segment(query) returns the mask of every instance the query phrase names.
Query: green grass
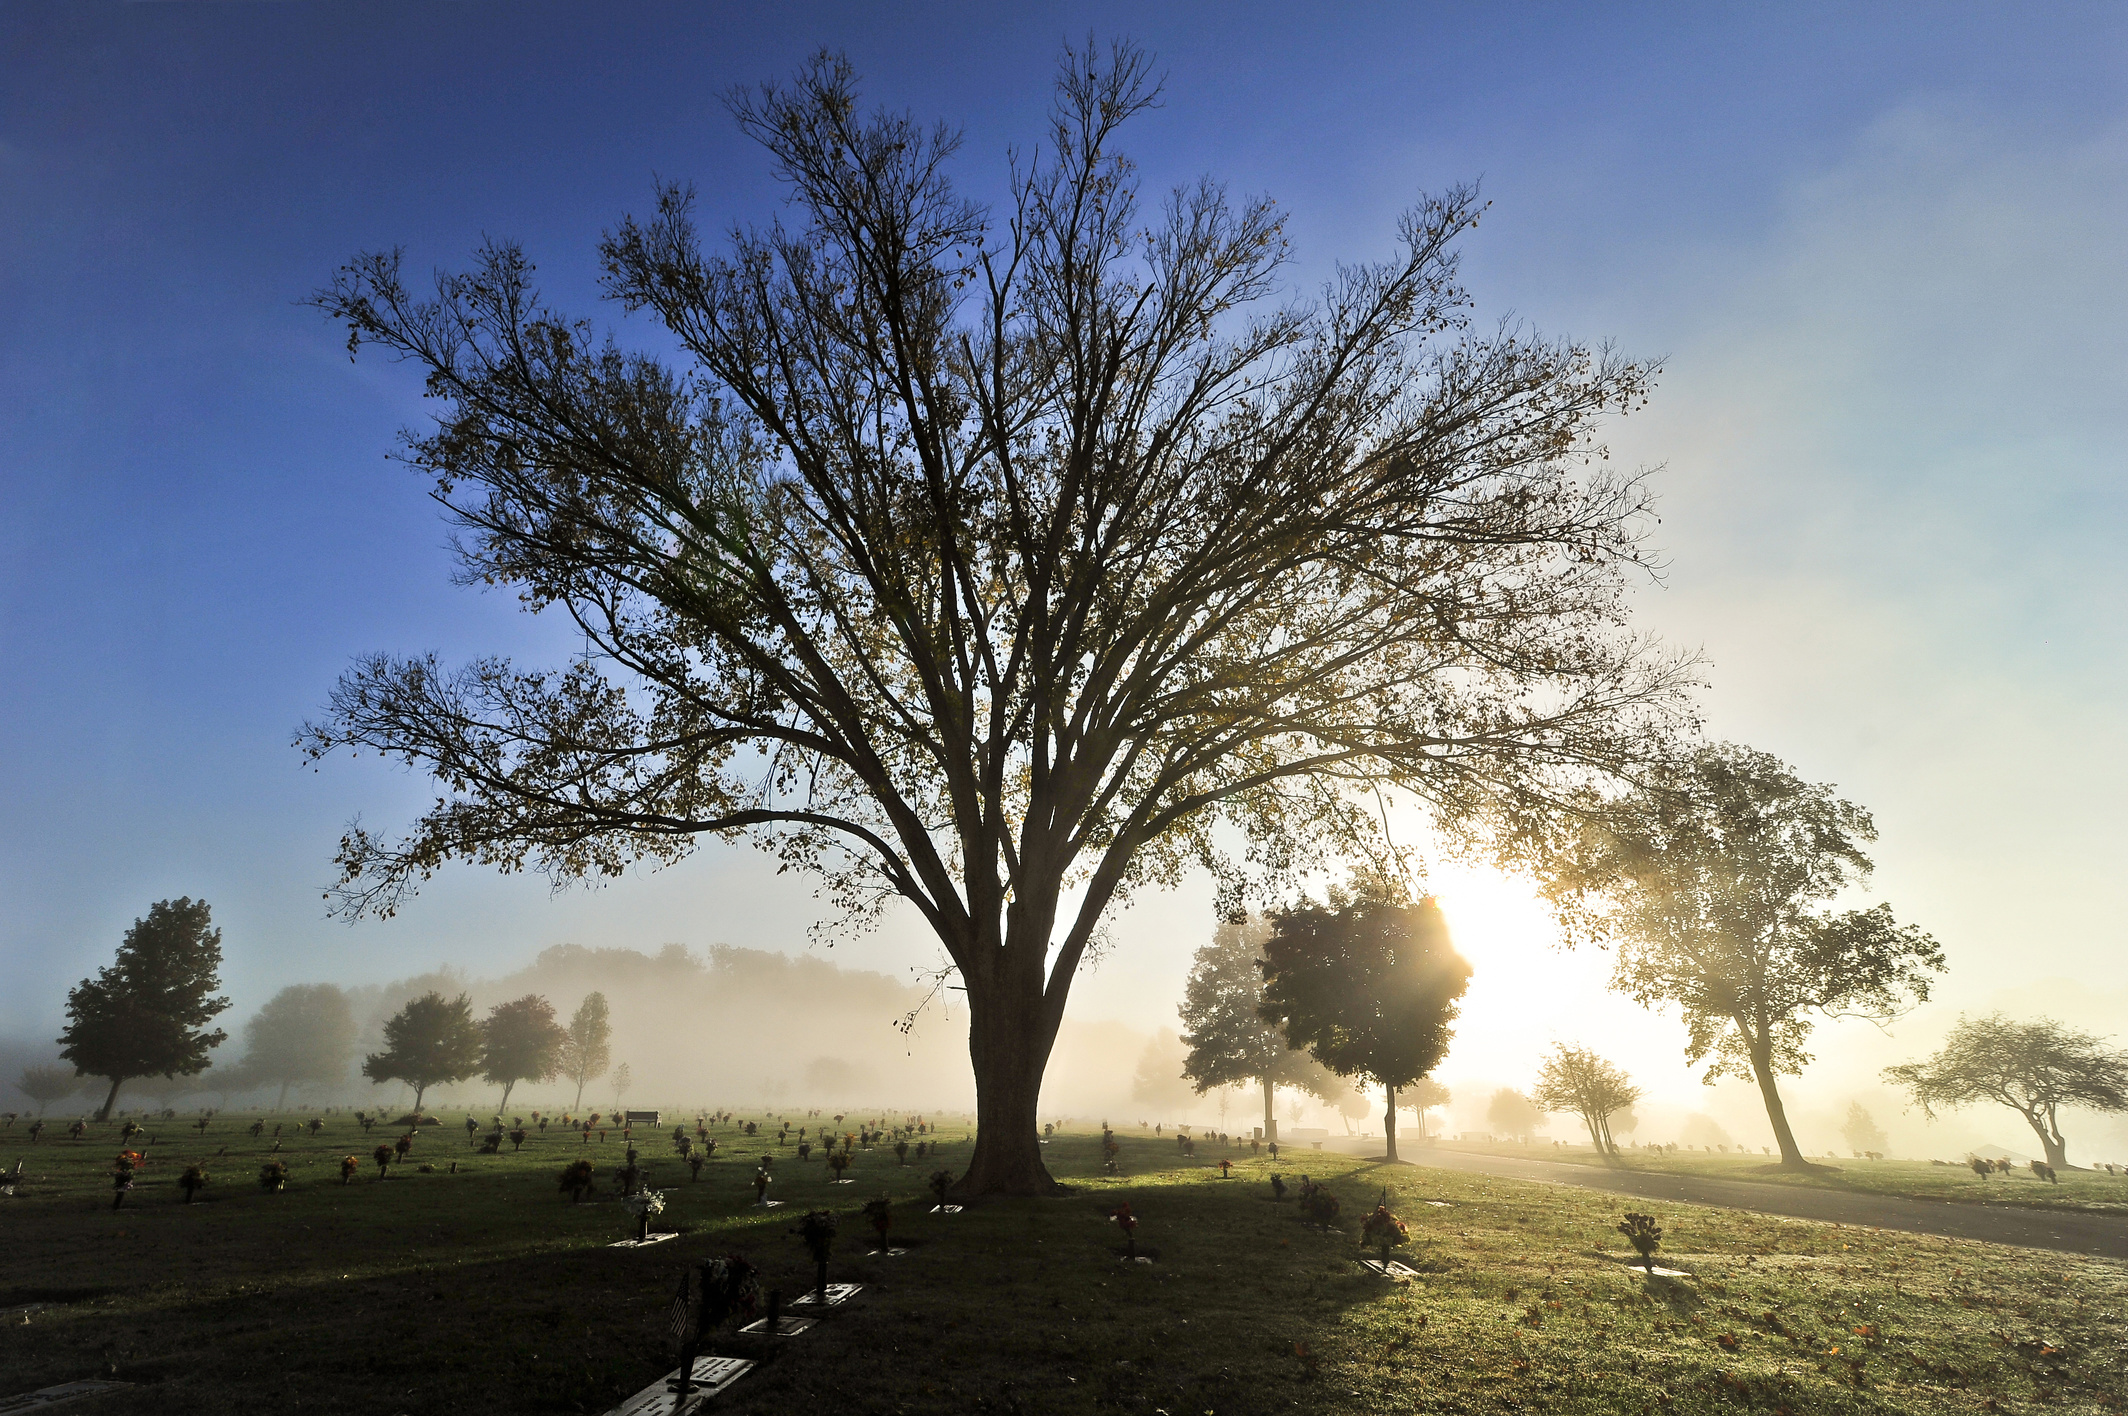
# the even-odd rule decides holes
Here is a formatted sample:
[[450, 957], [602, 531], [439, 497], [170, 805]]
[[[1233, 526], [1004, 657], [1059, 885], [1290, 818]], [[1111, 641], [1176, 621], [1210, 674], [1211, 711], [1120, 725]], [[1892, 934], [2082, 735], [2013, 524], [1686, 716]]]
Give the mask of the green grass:
[[[606, 1248], [628, 1225], [616, 1201], [568, 1205], [553, 1177], [588, 1148], [552, 1133], [514, 1155], [472, 1157], [460, 1131], [426, 1132], [414, 1155], [440, 1171], [338, 1184], [337, 1157], [373, 1147], [346, 1118], [282, 1148], [295, 1176], [287, 1193], [263, 1194], [253, 1180], [266, 1151], [227, 1117], [202, 1139], [165, 1122], [138, 1190], [113, 1213], [107, 1171], [117, 1132], [8, 1148], [30, 1160], [23, 1197], [5, 1201], [0, 1305], [50, 1304], [0, 1315], [0, 1396], [110, 1371], [154, 1389], [82, 1402], [74, 1412], [600, 1412], [670, 1368], [659, 1333], [680, 1266], [716, 1252], [745, 1251], [788, 1294], [803, 1290], [811, 1270], [791, 1229], [806, 1206], [830, 1205], [847, 1217], [834, 1277], [870, 1285], [856, 1305], [802, 1338], [765, 1343], [723, 1334], [720, 1350], [764, 1359], [719, 1409], [763, 1413], [1038, 1412], [1241, 1413], [1516, 1412], [1953, 1412], [2117, 1410], [2128, 1385], [2128, 1268], [2099, 1260], [1663, 1204], [1664, 1260], [1692, 1278], [1650, 1282], [1624, 1266], [1613, 1196], [1311, 1152], [1283, 1157], [1280, 1172], [1327, 1180], [1346, 1206], [1341, 1231], [1318, 1231], [1268, 1196], [1266, 1160], [1242, 1158], [1234, 1180], [1179, 1160], [1171, 1141], [1124, 1136], [1124, 1177], [1097, 1176], [1095, 1137], [1067, 1135], [1048, 1148], [1053, 1168], [1077, 1190], [1057, 1199], [993, 1202], [949, 1218], [920, 1213], [925, 1166], [897, 1167], [890, 1150], [860, 1152], [848, 1187], [784, 1150], [776, 1165], [784, 1209], [751, 1210], [750, 1160], [719, 1158], [696, 1185], [667, 1157], [654, 1180], [673, 1191], [661, 1223], [683, 1237], [642, 1251]], [[1411, 1228], [1416, 1282], [1389, 1284], [1356, 1265], [1358, 1218], [1384, 1188]], [[854, 1211], [882, 1190], [895, 1195], [902, 1259], [864, 1260]], [[1120, 1265], [1111, 1209], [1130, 1201], [1156, 1264]], [[201, 1156], [215, 1178], [198, 1205], [182, 1205], [175, 1177]], [[608, 1178], [619, 1141], [588, 1147]], [[954, 1141], [944, 1162], [958, 1170], [970, 1147]]]
[[[1814, 1161], [1811, 1172], [1787, 1170], [1765, 1155], [1627, 1150], [1619, 1162], [1624, 1169], [1725, 1179], [1833, 1188], [1933, 1200], [1945, 1200], [2031, 1208], [2128, 1215], [2128, 1175], [2109, 1175], [2101, 1170], [2062, 1170], [2056, 1185], [2023, 1170], [1982, 1178], [1964, 1165], [1936, 1165], [1925, 1161], [1849, 1159]], [[1445, 1149], [1594, 1164], [1607, 1164], [1590, 1146], [1519, 1146], [1444, 1142]]]

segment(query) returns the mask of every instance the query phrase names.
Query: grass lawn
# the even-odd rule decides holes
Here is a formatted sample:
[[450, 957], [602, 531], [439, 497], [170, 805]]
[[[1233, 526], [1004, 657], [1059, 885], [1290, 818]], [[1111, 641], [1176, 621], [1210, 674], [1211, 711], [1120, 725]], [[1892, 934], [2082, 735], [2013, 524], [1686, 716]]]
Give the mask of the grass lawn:
[[[1964, 1165], [1937, 1165], [1926, 1161], [1849, 1159], [1813, 1161], [1813, 1172], [1792, 1172], [1765, 1155], [1626, 1150], [1619, 1163], [1624, 1169], [1715, 1178], [1847, 1189], [1930, 1200], [1945, 1200], [2128, 1216], [2128, 1175], [2108, 1175], [2102, 1170], [2060, 1170], [2058, 1183], [2049, 1183], [2026, 1170], [1983, 1178]], [[1442, 1142], [1445, 1149], [1594, 1164], [1608, 1164], [1589, 1145], [1565, 1146]]]
[[[267, 1148], [230, 1115], [202, 1136], [165, 1121], [138, 1187], [114, 1213], [108, 1174], [116, 1128], [31, 1146], [18, 1128], [1, 1137], [28, 1162], [21, 1196], [0, 1201], [0, 1399], [62, 1380], [113, 1374], [153, 1389], [91, 1398], [68, 1412], [601, 1412], [666, 1371], [664, 1310], [683, 1263], [742, 1250], [788, 1295], [803, 1291], [811, 1270], [792, 1228], [806, 1207], [828, 1205], [846, 1216], [833, 1278], [869, 1285], [854, 1305], [798, 1339], [721, 1338], [720, 1350], [764, 1361], [717, 1409], [761, 1413], [1037, 1412], [1240, 1413], [1507, 1412], [1886, 1412], [2115, 1411], [2128, 1395], [2128, 1267], [2103, 1261], [1681, 1206], [1654, 1206], [1666, 1231], [1661, 1259], [1690, 1278], [1649, 1281], [1619, 1263], [1621, 1201], [1597, 1193], [1310, 1153], [1283, 1157], [1279, 1173], [1327, 1180], [1345, 1205], [1339, 1228], [1318, 1230], [1268, 1195], [1269, 1161], [1242, 1156], [1233, 1179], [1179, 1157], [1171, 1140], [1123, 1134], [1122, 1178], [1098, 1175], [1096, 1136], [1066, 1135], [1049, 1146], [1052, 1168], [1077, 1189], [1063, 1198], [981, 1204], [956, 1217], [923, 1214], [925, 1166], [900, 1167], [886, 1148], [858, 1152], [851, 1185], [829, 1186], [825, 1166], [778, 1151], [775, 1211], [751, 1208], [753, 1155], [726, 1127], [699, 1184], [667, 1152], [652, 1179], [672, 1192], [660, 1223], [682, 1237], [642, 1250], [607, 1248], [629, 1225], [614, 1198], [571, 1206], [554, 1184], [564, 1163], [590, 1153], [608, 1181], [621, 1149], [551, 1132], [513, 1155], [474, 1157], [460, 1129], [425, 1131], [411, 1159], [438, 1167], [339, 1184], [337, 1159], [375, 1146], [346, 1116], [282, 1146], [294, 1176], [286, 1193], [262, 1193], [254, 1179]], [[1359, 1218], [1383, 1189], [1411, 1229], [1409, 1283], [1374, 1278], [1356, 1264]], [[895, 1196], [900, 1258], [868, 1260], [855, 1210], [882, 1191]], [[1110, 1210], [1127, 1199], [1157, 1263], [1121, 1264]], [[175, 1178], [201, 1158], [214, 1178], [197, 1205], [182, 1204]], [[952, 1127], [944, 1163], [958, 1170], [970, 1147]]]

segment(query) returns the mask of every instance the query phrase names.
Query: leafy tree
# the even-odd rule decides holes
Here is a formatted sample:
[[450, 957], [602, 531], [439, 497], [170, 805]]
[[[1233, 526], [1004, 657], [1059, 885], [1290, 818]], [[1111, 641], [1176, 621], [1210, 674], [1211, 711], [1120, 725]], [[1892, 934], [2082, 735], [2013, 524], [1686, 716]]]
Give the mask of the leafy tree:
[[[731, 106], [788, 187], [793, 218], [705, 252], [683, 187], [661, 188], [653, 217], [624, 220], [600, 247], [610, 297], [656, 316], [671, 354], [625, 352], [541, 302], [522, 251], [497, 243], [425, 300], [407, 289], [396, 253], [358, 256], [316, 300], [350, 335], [415, 363], [442, 412], [408, 447], [460, 529], [463, 574], [564, 613], [593, 650], [562, 673], [373, 656], [357, 662], [302, 739], [309, 753], [374, 749], [434, 773], [446, 795], [402, 840], [350, 830], [339, 857], [344, 908], [386, 912], [454, 858], [578, 879], [683, 856], [702, 838], [752, 837], [862, 918], [898, 895], [933, 929], [967, 987], [980, 1133], [961, 1186], [973, 1194], [1052, 1191], [1037, 1140], [1039, 1087], [1076, 974], [1110, 907], [1203, 861], [1236, 899], [1357, 848], [1381, 852], [1376, 791], [1408, 790], [1452, 838], [1540, 842], [1570, 794], [1660, 742], [1694, 671], [1625, 628], [1625, 585], [1641, 572], [1647, 501], [1640, 479], [1608, 470], [1594, 428], [1645, 399], [1651, 370], [1596, 350], [1468, 323], [1454, 246], [1483, 208], [1469, 188], [1419, 203], [1385, 262], [1347, 265], [1310, 301], [1282, 301], [1286, 245], [1276, 207], [1200, 182], [1145, 212], [1116, 129], [1157, 100], [1145, 54], [1068, 57], [1046, 146], [1010, 174], [1003, 220], [954, 191], [951, 132], [861, 107], [849, 66], [828, 55]], [[1255, 843], [1245, 861], [1222, 854], [1223, 822]]]
[[1429, 1077], [1419, 1079], [1401, 1091], [1401, 1101], [1412, 1108], [1422, 1136], [1427, 1134], [1426, 1113], [1430, 1110], [1448, 1106], [1453, 1098], [1450, 1089]]
[[1179, 1011], [1185, 1027], [1181, 1040], [1189, 1048], [1181, 1069], [1198, 1092], [1255, 1082], [1262, 1086], [1265, 1137], [1278, 1139], [1273, 1089], [1280, 1085], [1298, 1087], [1328, 1102], [1343, 1093], [1345, 1086], [1305, 1053], [1289, 1047], [1281, 1031], [1264, 1020], [1261, 1010], [1264, 988], [1262, 943], [1271, 930], [1268, 920], [1219, 922], [1212, 941], [1197, 950]]
[[211, 1065], [208, 1052], [227, 1038], [224, 1030], [205, 1031], [207, 1024], [230, 1005], [225, 997], [211, 996], [219, 986], [221, 932], [212, 927], [208, 903], [182, 898], [157, 902], [126, 933], [113, 963], [70, 991], [67, 1008], [69, 1023], [60, 1038], [61, 1054], [81, 1074], [109, 1079], [110, 1087], [97, 1118], [108, 1119], [122, 1083], [131, 1077], [195, 1075]]
[[1851, 1101], [1841, 1132], [1851, 1152], [1856, 1154], [1883, 1153], [1887, 1144], [1886, 1135], [1859, 1101]]
[[626, 1093], [632, 1086], [632, 1072], [629, 1064], [624, 1062], [613, 1071], [611, 1083], [615, 1096], [615, 1111], [618, 1119], [625, 1120], [623, 1113], [623, 1099]]
[[34, 1065], [24, 1068], [16, 1084], [18, 1090], [38, 1104], [39, 1115], [43, 1114], [51, 1102], [62, 1100], [77, 1093], [82, 1088], [83, 1078], [70, 1067], [59, 1065]]
[[481, 1067], [484, 1081], [504, 1087], [498, 1110], [507, 1110], [511, 1091], [519, 1080], [549, 1081], [559, 1074], [569, 1035], [557, 1022], [554, 1008], [545, 998], [532, 994], [493, 1006], [481, 1024]]
[[1618, 1149], [1611, 1135], [1609, 1119], [1613, 1114], [1628, 1110], [1642, 1095], [1623, 1071], [1588, 1049], [1559, 1044], [1541, 1069], [1530, 1097], [1536, 1106], [1551, 1112], [1570, 1112], [1581, 1116], [1598, 1151], [1615, 1156]]
[[466, 994], [447, 1000], [440, 992], [430, 991], [408, 1003], [384, 1025], [384, 1050], [367, 1056], [362, 1065], [363, 1075], [374, 1082], [402, 1081], [416, 1088], [414, 1110], [418, 1114], [429, 1086], [453, 1084], [475, 1075], [481, 1070], [482, 1036]]
[[1811, 909], [1866, 878], [1872, 865], [1863, 848], [1876, 834], [1869, 814], [1821, 785], [1802, 782], [1778, 759], [1743, 746], [1710, 745], [1656, 770], [1642, 788], [1606, 813], [1547, 886], [1570, 929], [1617, 945], [1613, 987], [1647, 1006], [1677, 1004], [1688, 1027], [1688, 1061], [1710, 1061], [1704, 1081], [1733, 1076], [1757, 1082], [1785, 1166], [1808, 1168], [1789, 1126], [1776, 1082], [1811, 1061], [1804, 1047], [1817, 1014], [1859, 1015], [1886, 1022], [1929, 994], [1931, 973], [1944, 969], [1943, 953], [1929, 934], [1896, 924], [1888, 904], [1838, 913]]
[[1960, 1018], [1940, 1050], [1927, 1060], [1885, 1068], [1886, 1078], [1907, 1089], [1932, 1119], [1937, 1108], [1954, 1108], [1980, 1102], [1994, 1102], [2020, 1113], [2040, 1140], [2049, 1166], [2066, 1167], [2066, 1141], [2059, 1126], [2058, 1111], [2063, 1105], [2110, 1113], [2128, 1111], [2128, 1052], [2106, 1050], [2101, 1039], [2046, 1018], [2023, 1024], [1998, 1013], [1979, 1019]]
[[1535, 1134], [1544, 1125], [1544, 1112], [1520, 1091], [1512, 1088], [1502, 1088], [1494, 1093], [1488, 1104], [1487, 1123], [1494, 1130], [1509, 1137], [1526, 1138]]
[[1187, 1116], [1198, 1093], [1185, 1074], [1188, 1051], [1172, 1032], [1160, 1028], [1140, 1053], [1133, 1076], [1132, 1099], [1156, 1115], [1170, 1119]]
[[1440, 908], [1431, 898], [1409, 905], [1366, 891], [1349, 898], [1334, 893], [1328, 908], [1310, 903], [1273, 915], [1273, 929], [1265, 944], [1263, 1018], [1281, 1026], [1290, 1046], [1307, 1048], [1317, 1061], [1340, 1076], [1363, 1075], [1384, 1089], [1387, 1157], [1395, 1162], [1397, 1092], [1424, 1079], [1447, 1051], [1458, 1001], [1468, 986], [1471, 966], [1453, 949]]
[[346, 994], [333, 984], [288, 986], [277, 993], [244, 1025], [246, 1053], [238, 1069], [258, 1083], [280, 1085], [275, 1110], [283, 1108], [291, 1084], [337, 1087], [345, 1082], [357, 1048], [358, 1027]]
[[573, 1109], [581, 1109], [584, 1086], [605, 1074], [610, 1062], [611, 1023], [607, 1000], [601, 992], [594, 991], [584, 998], [569, 1023], [560, 1056], [560, 1071], [577, 1087]]

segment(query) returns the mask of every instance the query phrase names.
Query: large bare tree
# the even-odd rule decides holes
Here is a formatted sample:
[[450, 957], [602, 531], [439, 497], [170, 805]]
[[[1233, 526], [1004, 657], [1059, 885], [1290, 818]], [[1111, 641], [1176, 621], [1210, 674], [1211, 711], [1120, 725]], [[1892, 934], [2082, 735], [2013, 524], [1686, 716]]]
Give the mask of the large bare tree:
[[860, 106], [850, 67], [830, 55], [731, 104], [789, 189], [789, 218], [704, 251], [686, 189], [661, 188], [654, 217], [624, 220], [601, 246], [608, 294], [660, 323], [659, 354], [629, 352], [539, 303], [524, 254], [503, 244], [417, 298], [394, 252], [356, 258], [318, 300], [351, 334], [415, 362], [442, 411], [408, 450], [461, 530], [462, 574], [573, 618], [588, 653], [554, 673], [378, 656], [359, 661], [303, 736], [310, 751], [375, 748], [433, 772], [446, 794], [403, 840], [351, 828], [340, 856], [345, 907], [390, 912], [411, 886], [454, 857], [578, 878], [681, 857], [702, 837], [753, 835], [859, 915], [899, 898], [934, 929], [968, 988], [980, 1134], [962, 1186], [970, 1193], [1044, 1191], [1035, 1099], [1075, 973], [1127, 893], [1209, 863], [1231, 893], [1337, 852], [1376, 847], [1379, 793], [1408, 789], [1449, 833], [1512, 844], [1544, 839], [1573, 786], [1632, 760], [1671, 727], [1693, 669], [1630, 633], [1621, 597], [1648, 521], [1641, 481], [1606, 464], [1593, 427], [1644, 399], [1648, 368], [1511, 327], [1471, 329], [1453, 247], [1482, 205], [1461, 188], [1415, 206], [1390, 260], [1341, 268], [1311, 300], [1282, 293], [1286, 247], [1276, 207], [1200, 181], [1143, 206], [1116, 129], [1157, 97], [1142, 53], [1068, 54], [1046, 145], [1014, 165], [1001, 212], [958, 196], [946, 173], [955, 135]]

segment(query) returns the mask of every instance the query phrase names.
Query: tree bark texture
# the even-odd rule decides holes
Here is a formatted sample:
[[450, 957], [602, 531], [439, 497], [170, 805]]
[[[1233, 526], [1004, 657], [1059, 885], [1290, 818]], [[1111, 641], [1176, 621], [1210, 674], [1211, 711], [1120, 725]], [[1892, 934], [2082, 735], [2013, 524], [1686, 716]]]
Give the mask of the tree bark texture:
[[1754, 1043], [1751, 1053], [1754, 1077], [1759, 1086], [1784, 1167], [1807, 1168], [1809, 1163], [1800, 1150], [1785, 1115], [1785, 1108], [1777, 1088], [1770, 1048]]
[[96, 1119], [100, 1122], [107, 1121], [111, 1114], [124, 1078], [115, 1076], [111, 1081], [111, 1085], [105, 1101], [98, 1113]]
[[1398, 1162], [1396, 1121], [1397, 1089], [1392, 1086], [1385, 1086], [1386, 1111], [1385, 1116], [1386, 1160], [1392, 1163]]

